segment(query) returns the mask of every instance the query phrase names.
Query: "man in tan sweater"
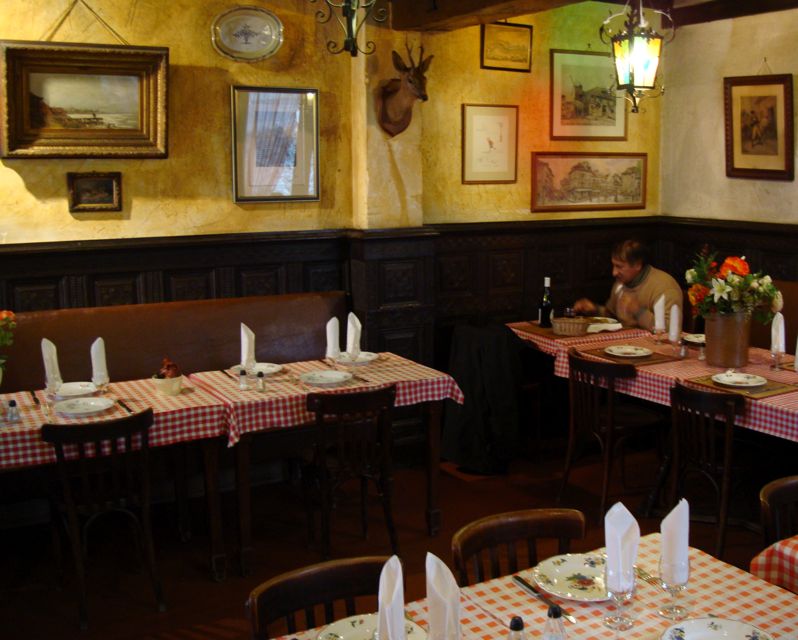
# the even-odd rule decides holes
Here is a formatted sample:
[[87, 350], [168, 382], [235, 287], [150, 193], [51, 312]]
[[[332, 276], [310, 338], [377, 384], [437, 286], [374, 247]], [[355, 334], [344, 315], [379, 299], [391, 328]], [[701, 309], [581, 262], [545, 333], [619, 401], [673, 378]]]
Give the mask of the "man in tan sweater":
[[662, 294], [665, 298], [666, 322], [665, 329], [668, 327], [667, 318], [673, 305], [683, 306], [683, 295], [681, 289], [675, 279], [667, 273], [648, 264], [646, 248], [638, 240], [626, 240], [614, 246], [611, 257], [615, 282], [605, 305], [597, 305], [585, 297], [574, 302], [574, 310], [581, 314], [608, 315], [616, 318], [626, 327], [639, 327], [649, 330], [654, 329], [654, 304]]

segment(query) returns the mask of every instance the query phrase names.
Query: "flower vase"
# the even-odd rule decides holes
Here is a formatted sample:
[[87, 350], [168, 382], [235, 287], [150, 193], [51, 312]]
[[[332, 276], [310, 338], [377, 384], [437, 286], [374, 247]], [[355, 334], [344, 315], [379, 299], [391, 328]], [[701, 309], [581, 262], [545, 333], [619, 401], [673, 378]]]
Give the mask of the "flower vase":
[[747, 364], [750, 338], [751, 314], [747, 312], [724, 314], [710, 314], [706, 316], [705, 321], [706, 361], [708, 365], [726, 368], [738, 368]]

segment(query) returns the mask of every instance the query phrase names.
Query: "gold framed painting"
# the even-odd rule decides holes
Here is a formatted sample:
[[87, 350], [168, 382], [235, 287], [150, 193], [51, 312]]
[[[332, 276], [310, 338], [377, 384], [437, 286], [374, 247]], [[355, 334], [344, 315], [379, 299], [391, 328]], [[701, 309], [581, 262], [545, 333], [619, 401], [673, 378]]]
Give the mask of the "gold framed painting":
[[78, 157], [91, 158], [167, 158], [167, 106], [168, 48], [0, 40], [0, 104], [5, 115], [0, 132], [0, 156], [13, 159]]
[[518, 105], [496, 105], [462, 104], [462, 184], [513, 183], [517, 181], [517, 147]]
[[532, 47], [533, 27], [529, 25], [512, 23], [491, 23], [481, 25], [481, 37], [480, 58], [481, 68], [486, 69], [503, 70], [530, 73], [532, 60]]
[[726, 173], [728, 177], [778, 180], [794, 180], [793, 80], [791, 74], [724, 77], [725, 148], [726, 154]]
[[69, 212], [122, 211], [121, 178], [121, 172], [101, 172], [78, 173], [68, 172], [67, 176]]

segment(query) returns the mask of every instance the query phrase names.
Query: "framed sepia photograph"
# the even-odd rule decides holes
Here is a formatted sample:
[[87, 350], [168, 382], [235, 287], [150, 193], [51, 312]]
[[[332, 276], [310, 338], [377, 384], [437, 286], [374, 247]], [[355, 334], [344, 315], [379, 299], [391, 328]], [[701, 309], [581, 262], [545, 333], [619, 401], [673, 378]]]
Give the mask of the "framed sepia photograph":
[[78, 212], [117, 211], [122, 211], [121, 186], [121, 172], [106, 172], [76, 173], [68, 172], [67, 178], [69, 212]]
[[481, 37], [480, 60], [481, 68], [522, 72], [530, 73], [532, 60], [532, 43], [533, 27], [530, 25], [510, 23], [491, 23], [481, 25]]
[[518, 106], [509, 105], [462, 104], [462, 184], [513, 183], [517, 181], [517, 142]]
[[615, 88], [616, 84], [615, 72], [610, 53], [551, 49], [550, 54], [550, 137], [554, 140], [627, 140], [625, 99]]
[[548, 152], [532, 152], [532, 211], [577, 211], [646, 208], [647, 167], [647, 154], [622, 153]]
[[299, 89], [232, 86], [233, 202], [304, 201], [319, 200], [318, 115], [318, 91], [314, 89]]
[[4, 115], [0, 132], [0, 155], [4, 158], [167, 158], [167, 98], [168, 48], [15, 41], [0, 41], [0, 101]]
[[725, 77], [724, 80], [725, 143], [726, 159], [726, 175], [730, 177], [780, 180], [794, 180], [793, 85], [792, 74]]

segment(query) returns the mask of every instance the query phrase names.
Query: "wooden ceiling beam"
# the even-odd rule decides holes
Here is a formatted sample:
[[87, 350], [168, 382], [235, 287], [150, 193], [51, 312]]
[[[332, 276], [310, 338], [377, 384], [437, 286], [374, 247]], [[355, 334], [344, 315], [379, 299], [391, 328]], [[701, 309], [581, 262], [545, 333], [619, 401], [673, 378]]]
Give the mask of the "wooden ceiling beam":
[[712, 0], [703, 3], [676, 8], [671, 13], [677, 29], [682, 26], [763, 13], [790, 9], [798, 7], [798, 0]]

